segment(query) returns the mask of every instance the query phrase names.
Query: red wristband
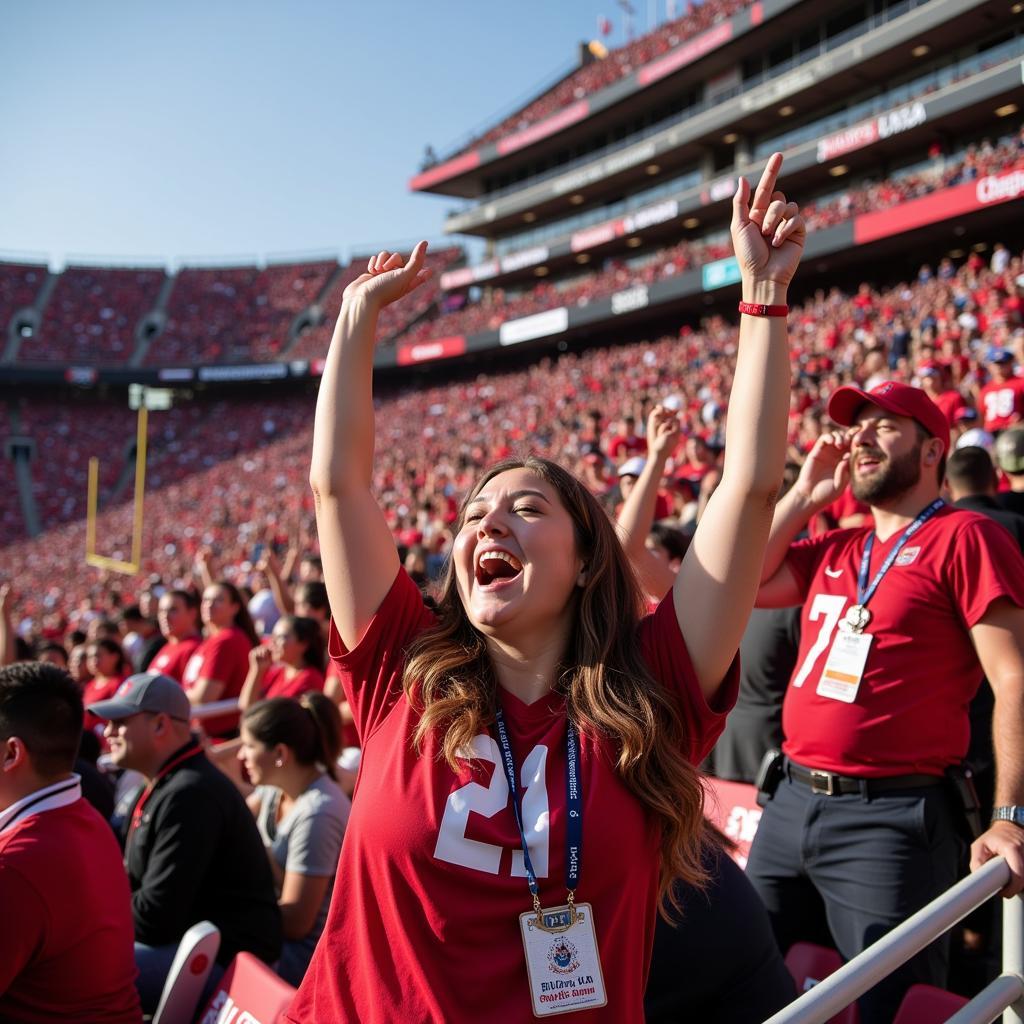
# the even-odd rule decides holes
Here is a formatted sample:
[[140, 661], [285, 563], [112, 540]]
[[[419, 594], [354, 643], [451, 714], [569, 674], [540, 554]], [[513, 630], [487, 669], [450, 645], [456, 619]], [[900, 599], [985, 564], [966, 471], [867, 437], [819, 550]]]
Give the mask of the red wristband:
[[741, 301], [738, 305], [738, 309], [741, 314], [763, 317], [786, 317], [789, 312], [789, 305], [769, 305], [754, 303], [749, 303]]

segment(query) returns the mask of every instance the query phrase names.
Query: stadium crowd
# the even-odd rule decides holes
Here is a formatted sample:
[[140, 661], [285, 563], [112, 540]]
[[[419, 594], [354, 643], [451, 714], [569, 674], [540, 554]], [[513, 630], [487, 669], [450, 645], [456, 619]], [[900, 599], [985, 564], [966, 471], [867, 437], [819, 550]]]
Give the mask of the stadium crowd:
[[[151, 497], [146, 505], [145, 565], [133, 581], [88, 568], [69, 580], [66, 554], [84, 545], [80, 520], [6, 548], [0, 602], [0, 661], [38, 660], [69, 668], [87, 703], [91, 758], [75, 769], [90, 779], [92, 800], [129, 841], [128, 871], [142, 1007], [152, 1010], [183, 925], [208, 916], [227, 936], [217, 973], [237, 950], [251, 950], [297, 984], [326, 921], [334, 868], [345, 832], [353, 775], [334, 770], [352, 715], [324, 659], [328, 611], [308, 485], [311, 411], [307, 401], [192, 403], [151, 416]], [[678, 556], [719, 479], [738, 341], [736, 324], [716, 315], [671, 337], [548, 357], [524, 369], [377, 396], [374, 489], [408, 575], [425, 590], [438, 577], [451, 549], [458, 504], [481, 468], [522, 449], [540, 451], [573, 470], [612, 516], [618, 514], [657, 448], [657, 517], [663, 521], [650, 546], [670, 561]], [[997, 450], [1008, 454], [1000, 487], [1005, 508], [1020, 509], [1024, 494], [1024, 383], [1024, 253], [1000, 245], [920, 267], [914, 279], [876, 290], [866, 283], [854, 294], [824, 289], [790, 311], [791, 398], [788, 437], [791, 479], [834, 428], [825, 412], [831, 395], [849, 384], [869, 390], [888, 381], [923, 389], [965, 453], [979, 452], [991, 472]], [[89, 451], [111, 449], [110, 418], [97, 408], [19, 403], [22, 427], [44, 447], [78, 452], [52, 479], [36, 482], [54, 498], [44, 509], [49, 522], [80, 515], [81, 465]], [[161, 821], [179, 839], [209, 833], [211, 816], [234, 823], [231, 861], [214, 859], [166, 886], [164, 868], [178, 856], [160, 835]], [[125, 557], [130, 533], [130, 508], [104, 511], [97, 532], [115, 557]], [[867, 510], [846, 495], [814, 519], [811, 534], [861, 521]], [[240, 698], [243, 715], [198, 719], [206, 745], [190, 737], [189, 721], [204, 702]], [[133, 802], [139, 783], [159, 794], [147, 816]], [[168, 758], [183, 759], [172, 786], [158, 787]], [[653, 432], [667, 415], [675, 432], [668, 448]], [[127, 413], [113, 429], [128, 438], [133, 424]]]

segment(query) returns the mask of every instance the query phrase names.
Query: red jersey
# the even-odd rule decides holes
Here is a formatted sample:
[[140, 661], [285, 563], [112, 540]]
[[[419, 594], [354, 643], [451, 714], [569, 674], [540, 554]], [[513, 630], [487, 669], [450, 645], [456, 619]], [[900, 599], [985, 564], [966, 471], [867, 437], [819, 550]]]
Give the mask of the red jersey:
[[150, 664], [148, 671], [161, 673], [182, 682], [186, 666], [202, 641], [202, 637], [197, 635], [177, 641], [168, 641], [160, 650]]
[[959, 411], [968, 407], [966, 400], [960, 392], [954, 389], [950, 389], [941, 393], [932, 399], [943, 413], [951, 427], [956, 423], [956, 415]]
[[106, 722], [94, 715], [88, 710], [88, 706], [93, 703], [112, 698], [121, 684], [128, 676], [123, 675], [107, 679], [94, 678], [85, 684], [82, 693], [82, 698], [85, 709], [83, 721], [83, 728], [94, 732], [98, 735], [102, 735]]
[[[871, 620], [865, 631], [874, 637], [855, 701], [851, 705], [815, 692], [839, 622], [856, 599], [859, 567], [870, 529], [840, 530], [793, 544], [785, 561], [797, 579], [804, 599], [798, 663], [785, 695], [783, 707], [784, 752], [801, 765], [864, 777], [876, 777], [920, 773], [939, 774], [965, 756], [970, 736], [967, 709], [983, 675], [969, 631], [1000, 596], [1024, 607], [1024, 557], [1007, 529], [987, 517], [947, 506], [939, 511], [910, 538], [868, 602]], [[875, 540], [868, 579], [872, 579], [904, 531], [883, 541]]]
[[[520, 842], [496, 739], [482, 730], [455, 774], [441, 756], [439, 736], [431, 733], [418, 754], [410, 740], [420, 718], [401, 691], [404, 651], [410, 641], [434, 621], [415, 585], [402, 570], [355, 650], [346, 652], [332, 624], [330, 651], [338, 660], [364, 751], [327, 925], [287, 1018], [291, 1022], [429, 1022], [523, 1021], [533, 1019], [518, 916], [531, 907]], [[609, 742], [583, 734], [580, 745], [583, 815], [582, 871], [577, 899], [592, 904], [608, 1002], [605, 1008], [577, 1013], [580, 1020], [641, 1024], [643, 992], [653, 939], [659, 876], [659, 829], [613, 771], [614, 753]], [[530, 851], [545, 906], [564, 904], [566, 839], [566, 718], [563, 697], [553, 693], [529, 705], [502, 691], [501, 700], [518, 769], [522, 772], [524, 817], [530, 823]], [[642, 651], [653, 676], [675, 694], [690, 738], [689, 757], [697, 763], [714, 744], [738, 689], [737, 662], [723, 685], [720, 708], [710, 708], [702, 696], [677, 623], [671, 595], [639, 626]]]
[[[359, 735], [354, 721], [343, 721], [342, 730], [342, 747], [360, 747]], [[337, 662], [333, 658], [328, 660], [325, 676], [327, 680], [336, 679], [340, 682], [344, 676], [340, 670]]]
[[1012, 378], [1003, 382], [993, 381], [983, 387], [979, 394], [979, 404], [982, 412], [984, 429], [990, 432], [1000, 431], [1008, 428], [1024, 416], [1024, 379]]
[[[217, 699], [224, 700], [239, 696], [248, 672], [248, 654], [253, 645], [243, 631], [233, 626], [222, 630], [201, 642], [187, 663], [182, 680], [185, 690], [190, 691], [201, 678], [221, 681], [225, 687]], [[237, 727], [238, 713], [234, 712], [205, 719], [203, 723], [206, 732], [211, 736], [222, 736]]]
[[113, 830], [80, 794], [72, 802], [18, 819], [0, 830], [0, 899], [5, 925], [0, 931], [0, 1020], [46, 1024], [89, 1021], [98, 1024], [139, 1024], [141, 1011], [135, 986], [134, 933], [129, 886]]
[[324, 674], [314, 667], [305, 667], [296, 672], [294, 676], [288, 678], [288, 667], [283, 664], [274, 664], [268, 669], [263, 681], [263, 698], [286, 697], [296, 698], [307, 692], [314, 691], [322, 691], [324, 687]]

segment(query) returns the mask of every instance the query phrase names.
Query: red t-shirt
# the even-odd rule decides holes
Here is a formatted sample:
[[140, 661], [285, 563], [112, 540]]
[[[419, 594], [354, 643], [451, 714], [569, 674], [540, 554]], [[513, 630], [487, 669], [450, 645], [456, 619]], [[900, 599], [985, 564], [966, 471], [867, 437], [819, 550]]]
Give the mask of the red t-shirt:
[[943, 413], [951, 427], [956, 423], [956, 415], [960, 410], [968, 407], [966, 400], [960, 392], [950, 388], [932, 399]]
[[[983, 676], [969, 630], [983, 617], [993, 601], [1004, 596], [1024, 607], [1024, 557], [1006, 528], [986, 517], [948, 506], [934, 515], [907, 543], [867, 604], [872, 617], [866, 631], [874, 637], [855, 702], [849, 704], [815, 693], [838, 624], [856, 599], [858, 570], [870, 529], [839, 530], [792, 545], [786, 562], [798, 580], [803, 598], [799, 659], [783, 703], [784, 752], [801, 765], [864, 777], [921, 773], [938, 774], [963, 758], [969, 744], [968, 706]], [[871, 580], [902, 534], [874, 543], [869, 576]]]
[[[360, 747], [359, 735], [354, 721], [343, 721], [342, 730], [342, 743], [343, 747]], [[343, 678], [343, 674], [339, 668], [338, 663], [333, 659], [329, 659], [325, 675], [326, 680], [336, 679], [340, 682]]]
[[0, 1020], [46, 1024], [89, 1021], [98, 1024], [138, 1024], [142, 1017], [135, 985], [134, 932], [129, 888], [118, 845], [110, 827], [86, 800], [79, 798], [73, 803], [26, 817], [0, 833], [0, 906], [5, 924], [0, 930]]
[[[402, 570], [355, 650], [346, 653], [332, 624], [330, 652], [337, 657], [359, 729], [364, 753], [327, 925], [287, 1019], [293, 1022], [430, 1022], [524, 1021], [533, 1019], [518, 916], [531, 907], [520, 842], [495, 739], [486, 731], [473, 739], [473, 760], [462, 761], [457, 775], [440, 756], [438, 736], [430, 735], [418, 755], [410, 740], [419, 717], [401, 692], [404, 649], [434, 619], [409, 577]], [[579, 743], [584, 833], [579, 901], [592, 903], [609, 1005], [577, 1014], [581, 1021], [643, 1022], [642, 1000], [657, 910], [659, 829], [615, 774], [609, 743], [584, 735]], [[539, 824], [531, 834], [531, 854], [545, 906], [565, 903], [565, 699], [553, 694], [528, 706], [504, 691], [501, 696], [512, 747], [526, 784], [523, 797], [525, 820]], [[738, 660], [724, 681], [719, 710], [709, 708], [700, 692], [676, 619], [671, 595], [639, 626], [643, 654], [654, 677], [675, 694], [691, 739], [690, 758], [697, 763], [714, 744], [738, 689]]]
[[102, 734], [106, 722], [88, 711], [88, 706], [93, 703], [112, 698], [127, 675], [106, 679], [93, 678], [86, 683], [82, 692], [82, 698], [85, 709], [83, 721], [83, 728], [94, 732], [98, 735]]
[[1012, 378], [1004, 382], [993, 381], [983, 387], [979, 394], [979, 404], [982, 412], [984, 429], [990, 432], [1004, 430], [1024, 416], [1024, 379]]
[[149, 671], [164, 674], [181, 682], [187, 665], [191, 658], [202, 641], [202, 636], [194, 636], [177, 641], [170, 641], [163, 646], [150, 664]]
[[285, 697], [298, 697], [307, 692], [314, 691], [322, 691], [324, 686], [324, 674], [315, 668], [309, 667], [302, 668], [290, 680], [287, 675], [287, 665], [275, 664], [268, 669], [263, 681], [264, 698]]
[[[182, 679], [182, 684], [187, 692], [193, 689], [198, 680], [205, 678], [221, 681], [225, 687], [217, 699], [224, 700], [239, 696], [248, 672], [248, 655], [252, 645], [246, 634], [236, 627], [228, 627], [202, 641], [188, 661]], [[203, 721], [204, 730], [211, 736], [222, 736], [237, 727], [238, 713], [232, 712], [227, 714], [214, 716]]]

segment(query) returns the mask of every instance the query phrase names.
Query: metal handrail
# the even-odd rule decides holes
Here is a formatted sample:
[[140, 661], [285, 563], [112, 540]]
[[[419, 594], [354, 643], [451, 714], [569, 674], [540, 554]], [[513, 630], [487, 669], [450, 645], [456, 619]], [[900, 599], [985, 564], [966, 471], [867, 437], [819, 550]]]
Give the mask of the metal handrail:
[[191, 720], [202, 720], [224, 714], [239, 711], [239, 698], [229, 698], [222, 700], [210, 702], [193, 706], [191, 713]]
[[[949, 889], [813, 988], [771, 1017], [765, 1024], [823, 1024], [983, 903], [999, 892], [1009, 881], [1011, 873], [1005, 860], [999, 856]], [[1016, 897], [1004, 906], [1004, 974], [956, 1015], [956, 1024], [985, 1024], [1006, 1008], [1017, 1004], [1004, 1019], [1005, 1024], [1020, 1024], [1024, 1019], [1024, 980], [1020, 977], [1023, 970], [1024, 938], [1020, 934], [1024, 921], [1021, 911], [1021, 897]]]

